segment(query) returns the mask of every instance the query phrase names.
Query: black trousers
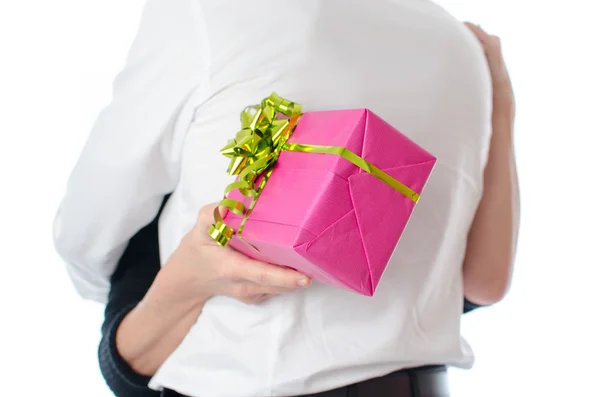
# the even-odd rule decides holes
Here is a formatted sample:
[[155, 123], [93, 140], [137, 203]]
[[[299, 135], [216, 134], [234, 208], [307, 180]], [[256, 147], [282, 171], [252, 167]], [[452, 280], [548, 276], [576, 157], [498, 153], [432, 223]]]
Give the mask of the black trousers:
[[[445, 366], [429, 366], [417, 368], [409, 369], [398, 371], [382, 377], [369, 380], [337, 389], [316, 394], [294, 397], [450, 397], [448, 383], [447, 370]], [[174, 391], [165, 390], [162, 395], [164, 397], [186, 397]]]

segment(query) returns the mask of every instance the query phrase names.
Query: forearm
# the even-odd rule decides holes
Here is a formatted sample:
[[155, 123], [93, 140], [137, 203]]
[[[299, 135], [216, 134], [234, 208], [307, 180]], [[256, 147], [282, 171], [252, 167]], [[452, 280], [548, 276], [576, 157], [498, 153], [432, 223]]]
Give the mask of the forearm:
[[122, 321], [117, 331], [116, 338], [116, 348], [123, 359], [136, 373], [147, 376], [153, 376], [159, 368], [182, 341], [185, 336], [196, 321], [202, 310], [204, 302], [202, 301], [193, 304], [177, 305], [166, 303], [161, 295], [160, 286], [160, 272], [155, 283], [151, 288], [146, 296]]
[[519, 192], [513, 144], [513, 117], [511, 111], [495, 112], [493, 119], [493, 130], [488, 161], [484, 175], [484, 192], [469, 233], [467, 248], [463, 268], [464, 293], [466, 298], [475, 303], [482, 305], [487, 305], [495, 303], [502, 299], [508, 289], [510, 283], [516, 247], [519, 222]]

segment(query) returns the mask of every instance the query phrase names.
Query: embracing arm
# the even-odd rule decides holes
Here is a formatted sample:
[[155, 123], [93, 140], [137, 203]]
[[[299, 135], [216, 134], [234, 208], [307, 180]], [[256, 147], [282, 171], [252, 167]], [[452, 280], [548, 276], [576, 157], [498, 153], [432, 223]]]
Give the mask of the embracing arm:
[[518, 182], [513, 144], [514, 102], [511, 83], [502, 56], [499, 38], [487, 35], [480, 27], [467, 24], [483, 44], [491, 71], [494, 92], [492, 122], [492, 134], [487, 165], [484, 172], [484, 187], [482, 197], [469, 233], [466, 254], [463, 266], [464, 295], [469, 301], [481, 305], [491, 305], [501, 300], [508, 290], [511, 282], [519, 226], [520, 206]]
[[519, 198], [517, 178], [512, 139], [512, 123], [508, 117], [497, 117], [494, 122], [494, 129], [488, 162], [484, 176], [484, 193], [469, 234], [466, 256], [463, 266], [464, 293], [466, 298], [475, 303], [482, 305], [488, 305], [501, 301], [508, 289], [510, 284], [516, 247], [519, 221]]
[[98, 355], [101, 372], [107, 384], [116, 396], [123, 397], [143, 397], [158, 396], [158, 393], [151, 391], [147, 386], [150, 378], [135, 372], [118, 351], [116, 341], [116, 334], [124, 317], [141, 301], [160, 269], [160, 264], [157, 240], [158, 217], [151, 223], [142, 229], [132, 238], [119, 262], [116, 270], [111, 280], [111, 287], [105, 312], [105, 317], [102, 329], [102, 338], [99, 346]]
[[150, 378], [182, 340], [198, 317], [202, 308], [202, 301], [192, 305], [170, 305], [168, 311], [151, 302], [157, 295], [151, 291], [161, 268], [160, 264], [158, 244], [158, 215], [152, 222], [137, 233], [130, 241], [111, 280], [111, 286], [102, 329], [102, 338], [99, 346], [98, 355], [101, 372], [108, 386], [117, 397], [154, 397], [160, 394], [148, 388]]
[[147, 387], [151, 377], [179, 345], [199, 317], [206, 301], [213, 296], [227, 296], [247, 304], [257, 304], [272, 296], [308, 287], [310, 283], [305, 276], [292, 270], [252, 260], [233, 250], [219, 246], [206, 232], [213, 221], [215, 204], [202, 208], [199, 212], [197, 223], [185, 237], [164, 266], [160, 265], [158, 245], [158, 217], [132, 238], [111, 280], [111, 286], [99, 350], [100, 367], [108, 385], [118, 397], [151, 397], [157, 394]]
[[[158, 215], [151, 223], [139, 231], [130, 241], [118, 264], [117, 268], [110, 281], [111, 287], [105, 311], [105, 318], [102, 327], [102, 338], [100, 342], [98, 353], [99, 363], [102, 374], [107, 384], [117, 397], [144, 397], [159, 396], [158, 392], [151, 390], [147, 387], [151, 373], [145, 374], [132, 364], [127, 354], [123, 354], [118, 347], [118, 333], [121, 329], [125, 318], [129, 318], [143, 299], [154, 280], [160, 269], [160, 263], [158, 245]], [[150, 321], [146, 321], [134, 330], [134, 340], [143, 345], [151, 345], [161, 331]]]

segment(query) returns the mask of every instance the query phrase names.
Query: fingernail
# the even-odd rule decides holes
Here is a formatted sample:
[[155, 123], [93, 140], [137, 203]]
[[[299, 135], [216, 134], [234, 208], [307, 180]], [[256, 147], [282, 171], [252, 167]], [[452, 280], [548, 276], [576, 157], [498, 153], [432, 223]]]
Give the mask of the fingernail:
[[301, 287], [307, 287], [309, 285], [310, 281], [308, 278], [302, 278], [297, 281], [297, 285]]

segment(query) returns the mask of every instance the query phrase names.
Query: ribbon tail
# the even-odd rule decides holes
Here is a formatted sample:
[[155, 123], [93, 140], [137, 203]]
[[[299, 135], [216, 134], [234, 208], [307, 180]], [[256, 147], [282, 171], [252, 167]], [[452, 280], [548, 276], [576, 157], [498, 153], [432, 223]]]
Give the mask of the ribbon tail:
[[248, 242], [243, 238], [243, 231], [244, 227], [248, 220], [257, 202], [273, 171], [273, 167], [271, 167], [264, 175], [262, 180], [257, 190], [256, 188], [257, 193], [254, 197], [238, 229], [237, 234], [240, 239], [251, 248], [258, 253], [261, 253], [258, 249]]
[[232, 237], [234, 233], [233, 229], [225, 224], [220, 212], [220, 205], [215, 208], [214, 212], [214, 216], [215, 222], [208, 228], [208, 232], [211, 238], [216, 241], [219, 245], [223, 247], [227, 246]]

